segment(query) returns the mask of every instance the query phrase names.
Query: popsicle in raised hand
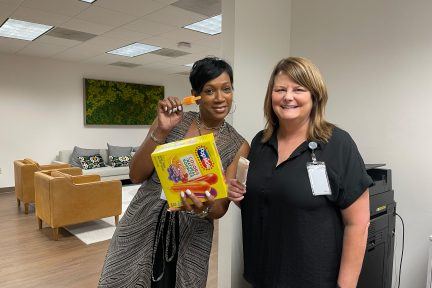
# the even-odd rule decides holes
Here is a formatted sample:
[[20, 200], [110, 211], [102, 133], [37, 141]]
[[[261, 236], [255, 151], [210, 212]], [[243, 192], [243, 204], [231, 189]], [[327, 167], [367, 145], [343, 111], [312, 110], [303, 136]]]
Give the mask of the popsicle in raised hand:
[[184, 98], [183, 99], [181, 104], [183, 105], [187, 105], [196, 104], [196, 101], [202, 98], [200, 97], [202, 96], [197, 96], [189, 95], [191, 96], [187, 96]]

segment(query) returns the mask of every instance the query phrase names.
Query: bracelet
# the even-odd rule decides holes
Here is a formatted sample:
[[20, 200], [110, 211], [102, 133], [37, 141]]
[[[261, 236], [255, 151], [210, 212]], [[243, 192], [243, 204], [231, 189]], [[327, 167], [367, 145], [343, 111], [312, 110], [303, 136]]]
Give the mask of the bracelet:
[[203, 211], [197, 214], [196, 215], [200, 218], [206, 218], [208, 215], [210, 211], [209, 212], [210, 208], [210, 207], [207, 206]]
[[153, 130], [150, 134], [150, 137], [156, 144], [161, 145], [165, 143], [159, 139], [154, 135], [154, 131]]

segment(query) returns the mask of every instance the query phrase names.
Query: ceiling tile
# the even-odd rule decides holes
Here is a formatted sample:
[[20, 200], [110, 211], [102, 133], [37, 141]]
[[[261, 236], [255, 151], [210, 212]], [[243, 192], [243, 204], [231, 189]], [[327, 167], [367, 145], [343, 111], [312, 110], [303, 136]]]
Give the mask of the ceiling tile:
[[142, 17], [142, 19], [149, 20], [160, 23], [164, 24], [173, 25], [179, 28], [205, 19], [208, 17], [196, 13], [190, 12], [176, 7], [170, 6], [166, 7], [161, 9], [149, 15]]
[[80, 47], [91, 47], [92, 49], [96, 49], [104, 53], [105, 52], [125, 46], [129, 44], [131, 44], [130, 41], [122, 39], [116, 39], [108, 37], [102, 36], [98, 36], [83, 43]]
[[[0, 18], [5, 19], [9, 17], [19, 6], [20, 5], [7, 4], [3, 4], [3, 2], [0, 2]], [[0, 22], [3, 23], [3, 22], [4, 21]]]
[[20, 7], [12, 14], [11, 18], [18, 20], [20, 20], [42, 24], [54, 26], [59, 26], [63, 23], [70, 19], [70, 17], [63, 15], [41, 11], [36, 9], [24, 7]]
[[177, 28], [177, 29], [160, 35], [158, 36], [162, 37], [179, 41], [193, 42], [205, 39], [210, 37], [209, 35], [187, 29], [181, 28]]
[[142, 66], [145, 67], [149, 67], [156, 68], [160, 69], [174, 67], [179, 65], [177, 65], [164, 62], [152, 62], [154, 63], [149, 63]]
[[0, 3], [3, 5], [11, 5], [17, 7], [21, 5], [21, 3], [25, 0], [0, 0]]
[[166, 4], [157, 2], [150, 0], [104, 0], [102, 1], [96, 1], [94, 5], [105, 8], [136, 16], [143, 16], [153, 12], [166, 6]]
[[99, 51], [99, 49], [95, 49], [94, 47], [80, 47], [83, 45], [79, 45], [79, 46], [72, 48], [74, 49], [69, 49], [65, 51], [55, 55], [51, 58], [60, 60], [73, 61], [77, 62], [85, 60], [102, 54], [104, 54]]
[[180, 57], [166, 60], [165, 62], [174, 65], [185, 65], [193, 63], [198, 60], [206, 56], [203, 54], [189, 54], [191, 55], [187, 55]]
[[22, 49], [27, 45], [29, 44], [29, 41], [20, 40], [16, 39], [0, 37], [0, 52], [7, 53], [14, 53]]
[[91, 22], [109, 26], [118, 26], [123, 25], [136, 19], [138, 17], [127, 14], [118, 12], [100, 7], [96, 6], [92, 6], [80, 14], [75, 17], [79, 19]]
[[43, 35], [32, 42], [49, 44], [60, 46], [67, 47], [69, 48], [83, 43], [80, 41], [65, 39], [54, 37], [47, 35]]
[[161, 24], [156, 22], [151, 21], [142, 19], [141, 19], [134, 21], [123, 26], [123, 28], [148, 34], [155, 35], [155, 36], [164, 33], [177, 29], [176, 28], [175, 26]]
[[203, 58], [209, 55], [214, 55], [210, 53], [197, 53], [195, 54], [187, 55], [180, 57], [172, 59], [169, 59], [165, 61], [166, 63], [178, 65], [184, 65], [194, 63], [194, 62]]
[[130, 30], [120, 27], [103, 34], [103, 36], [130, 41], [131, 42], [138, 42], [146, 38], [152, 37], [152, 35], [144, 33], [134, 31]]
[[127, 60], [125, 60], [125, 57], [117, 56], [119, 55], [107, 54], [102, 54], [94, 57], [89, 58], [84, 61], [85, 63], [108, 64], [119, 61], [130, 62]]
[[169, 5], [173, 3], [179, 1], [177, 0], [154, 0], [155, 2], [162, 3], [166, 5]]
[[104, 33], [114, 28], [114, 26], [111, 26], [99, 24], [93, 22], [89, 22], [84, 20], [74, 18], [62, 24], [61, 27], [76, 30], [90, 33], [99, 35]]
[[[131, 58], [127, 58], [127, 62], [138, 64], [144, 64], [157, 62], [164, 61], [172, 58], [168, 57], [157, 55], [146, 53], [148, 54], [146, 54]], [[123, 57], [124, 60], [127, 57]]]
[[74, 30], [69, 29], [61, 27], [55, 27], [45, 34], [45, 35], [54, 37], [62, 39], [75, 40], [82, 42], [84, 42], [98, 36], [98, 35], [80, 31]]
[[108, 65], [120, 67], [127, 68], [135, 68], [143, 65], [137, 64], [133, 64], [133, 63], [118, 61], [120, 62], [115, 62], [108, 64]]
[[150, 52], [149, 53], [157, 55], [171, 57], [171, 58], [175, 58], [190, 54], [190, 53], [179, 50], [167, 48], [163, 48], [158, 50]]
[[148, 44], [166, 48], [174, 49], [179, 50], [190, 53], [197, 53], [205, 51], [209, 49], [208, 47], [192, 44], [190, 48], [182, 47], [177, 47], [178, 40], [164, 38], [162, 37], [156, 36], [154, 37], [148, 38], [144, 40], [146, 45], [147, 44]]
[[195, 44], [218, 49], [222, 47], [221, 33], [216, 35], [210, 36], [206, 38], [201, 40], [195, 41]]
[[[17, 19], [90, 33], [98, 36], [85, 42], [56, 38], [45, 34], [32, 42], [6, 38], [0, 38], [0, 52], [48, 57], [65, 61], [106, 64], [110, 64], [114, 62], [126, 62], [143, 65], [153, 64], [146, 69], [157, 71], [163, 70], [170, 73], [189, 71], [190, 67], [186, 67], [182, 65], [191, 63], [210, 54], [220, 54], [221, 40], [220, 35], [212, 36], [181, 28], [181, 27], [207, 18], [207, 16], [169, 5], [176, 0], [98, 0], [92, 5], [76, 0], [0, 0], [0, 21], [4, 21], [12, 15]], [[131, 58], [108, 54], [106, 52], [135, 42], [138, 42], [170, 49], [180, 50], [191, 54], [174, 58], [157, 55], [147, 54]], [[182, 41], [190, 42], [192, 47], [177, 47], [177, 43]]]
[[48, 57], [56, 54], [66, 50], [68, 48], [64, 46], [60, 46], [49, 44], [32, 42], [16, 54], [21, 55], [33, 56], [42, 57]]
[[191, 68], [189, 67], [184, 66], [180, 65], [177, 65], [175, 66], [163, 68], [161, 70], [162, 72], [171, 73], [188, 72], [189, 72]]
[[211, 17], [217, 15], [221, 14], [221, 0], [180, 0], [174, 3], [173, 2], [173, 6], [186, 10]]
[[23, 7], [31, 8], [46, 12], [64, 15], [69, 16], [74, 16], [78, 14], [82, 11], [88, 8], [88, 4], [81, 1], [61, 0], [26, 0], [20, 5]]

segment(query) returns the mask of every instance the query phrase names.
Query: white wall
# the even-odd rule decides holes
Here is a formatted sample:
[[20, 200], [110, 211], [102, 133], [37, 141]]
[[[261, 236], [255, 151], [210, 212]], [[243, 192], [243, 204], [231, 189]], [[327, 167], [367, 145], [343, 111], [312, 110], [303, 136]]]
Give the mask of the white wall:
[[[222, 48], [223, 54], [233, 65], [236, 110], [233, 115], [233, 123], [235, 128], [250, 142], [257, 132], [263, 129], [264, 124], [263, 111], [263, 104], [268, 81], [272, 70], [279, 59], [289, 56], [291, 4], [291, 0], [270, 0], [266, 1], [254, 0], [224, 0], [222, 4], [223, 23]], [[243, 258], [240, 210], [232, 203], [229, 212], [219, 221], [218, 287], [225, 288], [231, 288], [250, 287], [243, 279]]]
[[[432, 104], [432, 71], [432, 48], [431, 19], [432, 2], [428, 0], [401, 1], [387, 0], [344, 1], [340, 0], [315, 1], [311, 0], [292, 0], [291, 55], [308, 57], [317, 64], [327, 81], [329, 89], [328, 119], [349, 131], [356, 141], [366, 163], [386, 163], [393, 173], [393, 186], [397, 203], [397, 212], [405, 219], [406, 239], [401, 283], [400, 287], [418, 288], [425, 287], [426, 277], [428, 243], [427, 236], [432, 234], [432, 184], [429, 165], [432, 158], [429, 147], [432, 142], [432, 122], [429, 115]], [[398, 266], [401, 246], [400, 222], [397, 222], [397, 249], [396, 256]]]
[[29, 157], [41, 163], [49, 163], [55, 158], [59, 150], [72, 149], [74, 145], [91, 148], [105, 148], [107, 142], [113, 145], [139, 145], [147, 134], [148, 126], [133, 127], [107, 128], [94, 128], [84, 127], [83, 112], [83, 78], [124, 81], [128, 82], [161, 85], [165, 85], [165, 96], [182, 96], [190, 94], [190, 86], [186, 76], [178, 75], [163, 75], [140, 68], [127, 68], [63, 62], [38, 58], [0, 54], [0, 167], [2, 171], [0, 175], [0, 188], [14, 186], [13, 173], [13, 160]]

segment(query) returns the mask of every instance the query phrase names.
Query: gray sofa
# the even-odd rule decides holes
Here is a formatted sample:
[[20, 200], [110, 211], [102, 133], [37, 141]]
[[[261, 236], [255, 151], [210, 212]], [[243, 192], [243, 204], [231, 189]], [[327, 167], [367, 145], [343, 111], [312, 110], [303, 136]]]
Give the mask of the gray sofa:
[[[82, 170], [83, 174], [95, 174], [100, 175], [102, 180], [120, 180], [129, 179], [129, 167], [113, 167], [108, 164], [108, 149], [99, 149], [102, 157], [106, 166], [106, 167], [95, 168], [86, 170], [84, 169]], [[56, 162], [71, 163], [71, 158], [73, 150], [60, 150]]]

